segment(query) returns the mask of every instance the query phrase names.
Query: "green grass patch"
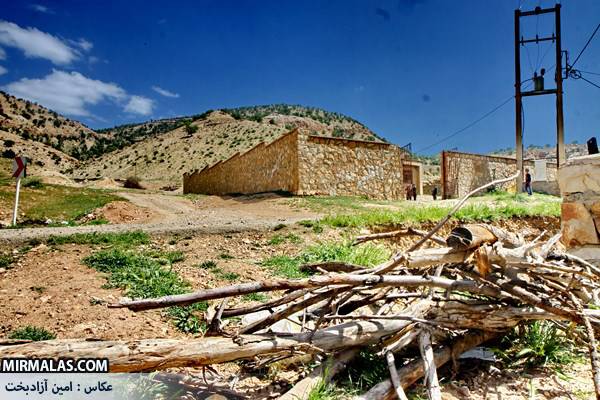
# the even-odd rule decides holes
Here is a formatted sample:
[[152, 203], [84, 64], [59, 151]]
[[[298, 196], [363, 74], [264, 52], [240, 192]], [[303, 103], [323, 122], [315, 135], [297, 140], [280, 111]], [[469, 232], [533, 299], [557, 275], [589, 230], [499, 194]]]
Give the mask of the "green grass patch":
[[339, 261], [369, 267], [377, 265], [390, 258], [390, 251], [383, 246], [369, 243], [359, 246], [351, 246], [351, 242], [328, 242], [310, 246], [304, 250], [298, 255], [293, 257], [285, 255], [274, 256], [263, 261], [261, 265], [270, 268], [275, 275], [291, 278], [300, 278], [307, 277], [308, 273], [300, 270], [300, 266], [304, 264], [332, 261]]
[[225, 260], [232, 259], [235, 257], [233, 256], [228, 253], [221, 253], [220, 255], [219, 253], [219, 258]]
[[55, 334], [43, 328], [34, 326], [24, 326], [26, 327], [19, 328], [11, 332], [8, 337], [10, 339], [26, 340], [37, 341], [52, 340], [56, 338]]
[[[406, 205], [397, 210], [378, 209], [349, 214], [328, 215], [321, 219], [320, 223], [334, 227], [349, 227], [356, 228], [386, 225], [397, 225], [409, 223], [421, 223], [438, 221], [450, 212], [451, 207], [437, 206], [424, 206]], [[512, 218], [547, 216], [560, 217], [560, 202], [535, 202], [531, 203], [516, 201], [493, 204], [480, 202], [467, 204], [454, 215], [453, 219], [466, 222], [477, 221], [488, 222]]]
[[211, 270], [213, 273], [217, 278], [229, 281], [235, 281], [239, 279], [240, 275], [234, 272], [227, 272], [220, 268], [216, 267]]
[[122, 246], [136, 246], [142, 244], [150, 244], [150, 238], [147, 233], [140, 231], [130, 231], [132, 232], [114, 233], [80, 233], [63, 236], [52, 236], [46, 240], [48, 245], [76, 244], [93, 245], [106, 244]]
[[242, 296], [242, 299], [246, 301], [265, 302], [268, 300], [268, 296], [263, 293], [249, 293]]
[[212, 269], [217, 267], [217, 263], [215, 261], [209, 260], [207, 261], [205, 261], [197, 265], [199, 268], [206, 269]]
[[8, 254], [0, 254], [0, 268], [6, 268], [15, 261], [12, 255]]
[[377, 355], [376, 352], [366, 347], [350, 362], [345, 373], [339, 378], [340, 385], [350, 391], [357, 392], [363, 392], [380, 382], [389, 378], [389, 372], [386, 360], [382, 357]]
[[273, 236], [268, 242], [271, 245], [277, 245], [288, 242], [290, 243], [297, 244], [302, 243], [302, 238], [296, 234], [290, 233], [291, 234], [284, 235], [278, 234]]
[[[142, 253], [140, 254], [116, 248], [97, 252], [85, 258], [83, 262], [90, 267], [107, 274], [107, 288], [118, 288], [124, 290], [126, 296], [133, 298], [148, 298], [187, 293], [191, 289], [189, 283], [183, 280], [176, 272], [164, 266], [169, 266], [176, 260], [180, 259], [180, 255], [175, 256], [172, 252], [162, 253], [154, 252], [150, 255]], [[196, 312], [206, 310], [207, 302], [200, 302], [189, 306], [181, 307], [171, 307], [166, 312], [172, 319], [176, 327], [186, 333], [196, 333], [205, 329], [205, 325]]]
[[561, 331], [557, 326], [550, 321], [536, 321], [531, 323], [518, 326], [507, 336], [501, 341], [501, 347], [494, 350], [508, 366], [515, 368], [524, 367], [524, 368], [547, 367], [560, 371], [563, 366], [569, 365], [581, 359], [577, 353], [577, 349], [574, 342]]

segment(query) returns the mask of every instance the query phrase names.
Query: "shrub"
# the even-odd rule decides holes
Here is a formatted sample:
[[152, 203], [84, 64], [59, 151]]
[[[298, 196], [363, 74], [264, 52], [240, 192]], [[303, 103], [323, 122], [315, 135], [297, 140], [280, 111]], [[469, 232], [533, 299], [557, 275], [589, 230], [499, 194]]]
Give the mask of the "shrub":
[[143, 189], [145, 188], [141, 185], [140, 180], [138, 177], [129, 177], [125, 180], [124, 185], [125, 188], [138, 189]]
[[52, 340], [56, 338], [54, 334], [43, 328], [32, 326], [27, 326], [20, 328], [13, 331], [8, 335], [9, 339], [27, 340], [36, 341]]
[[542, 367], [552, 367], [558, 369], [563, 365], [568, 365], [576, 360], [575, 347], [574, 342], [558, 329], [557, 325], [550, 321], [536, 321], [529, 324], [521, 325], [515, 328], [512, 333], [504, 338], [501, 344], [507, 350], [495, 349], [496, 353], [502, 358], [504, 362], [513, 367], [519, 367], [523, 366], [527, 368]]
[[37, 177], [32, 177], [24, 180], [23, 185], [25, 187], [35, 189], [40, 189], [44, 187], [44, 186], [41, 179]]

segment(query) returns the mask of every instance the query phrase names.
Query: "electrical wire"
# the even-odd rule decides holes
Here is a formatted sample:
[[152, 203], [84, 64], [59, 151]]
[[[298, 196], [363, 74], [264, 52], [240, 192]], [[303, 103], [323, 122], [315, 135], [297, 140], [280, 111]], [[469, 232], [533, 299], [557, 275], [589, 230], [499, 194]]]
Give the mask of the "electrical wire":
[[440, 140], [417, 151], [419, 153], [429, 149], [438, 145], [467, 130], [478, 123], [491, 115], [497, 111], [512, 100], [515, 96], [513, 95], [505, 100], [501, 103], [477, 119], [458, 130], [446, 136]]
[[578, 79], [581, 79], [594, 86], [595, 86], [595, 87], [600, 89], [600, 85], [597, 84], [589, 80], [582, 76]]
[[[478, 123], [491, 115], [515, 98], [514, 95], [505, 100], [501, 103], [480, 117], [468, 124], [462, 128], [444, 137], [438, 141], [432, 144], [418, 150], [414, 153], [419, 153], [423, 151], [427, 150], [440, 144], [455, 136], [456, 136], [472, 127]], [[529, 82], [527, 86], [521, 90], [526, 90], [531, 86], [532, 82]]]
[[573, 64], [570, 65], [570, 69], [573, 68], [581, 56], [587, 48], [589, 44], [594, 37], [597, 32], [600, 28], [600, 23], [599, 23], [586, 43], [578, 55], [573, 63]]

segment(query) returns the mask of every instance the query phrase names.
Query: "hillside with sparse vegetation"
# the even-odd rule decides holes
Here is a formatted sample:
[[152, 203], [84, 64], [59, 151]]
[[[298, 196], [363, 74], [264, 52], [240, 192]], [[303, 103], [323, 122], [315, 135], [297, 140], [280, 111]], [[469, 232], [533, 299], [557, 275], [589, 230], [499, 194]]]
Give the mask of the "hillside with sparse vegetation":
[[122, 179], [131, 176], [138, 176], [144, 181], [161, 185], [180, 185], [183, 173], [201, 169], [218, 161], [226, 159], [238, 152], [243, 152], [262, 142], [270, 142], [293, 129], [297, 128], [309, 134], [372, 141], [379, 141], [383, 140], [359, 122], [340, 114], [308, 107], [281, 105], [271, 105], [211, 111], [193, 116], [152, 121], [141, 124], [125, 125], [98, 131], [111, 140], [102, 139], [96, 142], [97, 151], [93, 153], [102, 155], [83, 164], [75, 174], [76, 179], [99, 179], [103, 177]]

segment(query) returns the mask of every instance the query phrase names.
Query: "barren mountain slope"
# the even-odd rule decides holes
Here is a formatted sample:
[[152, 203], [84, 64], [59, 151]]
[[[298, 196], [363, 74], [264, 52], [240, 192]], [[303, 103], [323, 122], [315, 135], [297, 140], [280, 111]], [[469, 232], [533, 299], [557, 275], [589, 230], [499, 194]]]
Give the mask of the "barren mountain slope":
[[[102, 177], [121, 178], [136, 176], [152, 186], [172, 185], [180, 186], [183, 173], [199, 169], [231, 156], [237, 152], [242, 152], [262, 142], [269, 142], [296, 127], [308, 133], [326, 136], [344, 137], [365, 140], [382, 140], [360, 123], [338, 114], [296, 106], [260, 106], [255, 107], [215, 111], [196, 116], [189, 120], [196, 119], [190, 124], [199, 128], [193, 133], [188, 133], [181, 119], [166, 120], [162, 121], [179, 127], [167, 133], [156, 132], [147, 134], [145, 139], [139, 140], [145, 136], [139, 125], [113, 128], [104, 132], [116, 138], [121, 136], [134, 143], [121, 149], [107, 153], [100, 157], [87, 162], [74, 173], [76, 179], [98, 179]], [[157, 131], [165, 128], [156, 128], [159, 121], [148, 123], [147, 127]]]

